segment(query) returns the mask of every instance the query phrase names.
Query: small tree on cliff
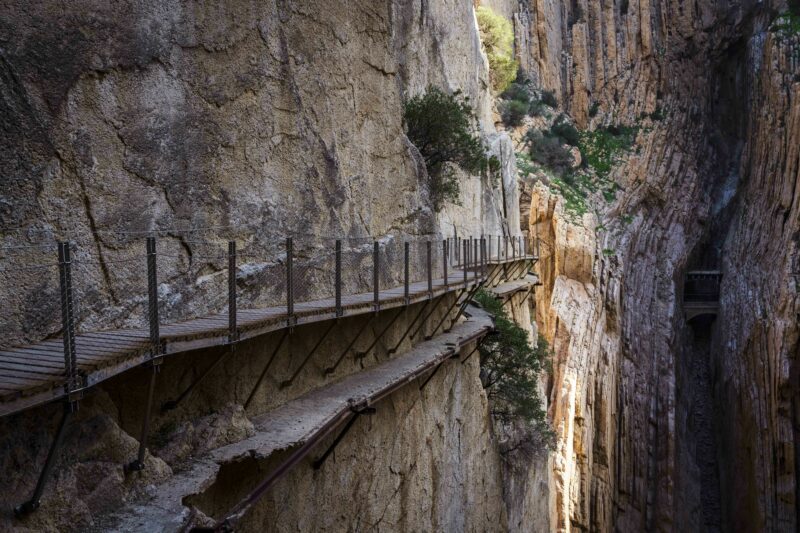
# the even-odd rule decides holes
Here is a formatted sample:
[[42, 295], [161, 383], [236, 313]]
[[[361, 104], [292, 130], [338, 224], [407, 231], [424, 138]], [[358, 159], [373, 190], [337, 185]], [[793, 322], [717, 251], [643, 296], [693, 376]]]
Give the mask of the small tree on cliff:
[[550, 365], [550, 349], [545, 339], [540, 336], [536, 345], [532, 345], [526, 332], [509, 317], [499, 300], [485, 291], [479, 291], [475, 299], [485, 310], [494, 316], [496, 333], [485, 338], [480, 346], [481, 370], [481, 380], [490, 403], [491, 414], [505, 434], [504, 452], [522, 452], [527, 457], [549, 446], [553, 437], [538, 388], [539, 377]]
[[495, 173], [499, 168], [499, 161], [494, 157], [487, 157], [485, 145], [475, 132], [477, 128], [477, 119], [467, 97], [461, 95], [460, 91], [449, 94], [436, 87], [430, 86], [423, 94], [413, 97], [404, 104], [404, 119], [407, 130], [407, 136], [420, 152], [424, 160], [430, 179], [430, 190], [434, 209], [438, 212], [446, 201], [457, 203], [459, 199], [460, 187], [453, 165], [457, 165], [469, 173]]
[[476, 15], [482, 43], [488, 58], [492, 88], [498, 93], [503, 92], [517, 77], [518, 64], [513, 55], [514, 35], [512, 26], [510, 22], [487, 7], [481, 6], [476, 9]]

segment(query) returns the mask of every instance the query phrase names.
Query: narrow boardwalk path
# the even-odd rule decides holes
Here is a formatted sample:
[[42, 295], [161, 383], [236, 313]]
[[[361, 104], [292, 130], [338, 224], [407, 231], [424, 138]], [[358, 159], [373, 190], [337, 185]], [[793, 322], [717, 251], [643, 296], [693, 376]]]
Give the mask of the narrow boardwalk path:
[[[64, 346], [62, 340], [58, 339], [0, 351], [0, 417], [57, 399], [65, 396]], [[146, 362], [151, 356], [151, 340], [148, 328], [138, 328], [86, 333], [74, 336], [77, 368], [82, 388], [88, 388]], [[336, 319], [336, 307], [333, 299], [294, 303], [293, 314], [289, 316], [286, 306], [238, 310], [236, 327], [239, 341], [295, 325], [299, 325]], [[160, 325], [160, 339], [166, 355], [207, 347], [229, 344], [229, 314], [222, 312], [186, 321]], [[433, 279], [430, 292], [427, 280], [409, 284], [409, 297], [406, 301], [404, 286], [378, 291], [378, 301], [382, 311], [422, 301], [464, 288], [471, 288], [486, 280], [474, 270], [468, 270], [466, 283], [463, 269], [449, 271], [446, 285], [444, 278]], [[375, 292], [368, 292], [341, 297], [342, 317], [355, 316], [374, 312]], [[486, 261], [490, 280], [493, 269], [535, 261], [535, 256], [527, 255]]]

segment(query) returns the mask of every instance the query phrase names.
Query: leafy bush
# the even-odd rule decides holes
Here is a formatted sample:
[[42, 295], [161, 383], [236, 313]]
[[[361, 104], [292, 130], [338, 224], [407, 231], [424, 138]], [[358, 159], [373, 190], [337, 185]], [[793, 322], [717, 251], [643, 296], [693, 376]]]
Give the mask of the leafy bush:
[[546, 90], [542, 90], [540, 99], [542, 103], [554, 109], [558, 109], [558, 102], [556, 97], [554, 91]]
[[787, 36], [787, 37], [800, 34], [800, 2], [797, 2], [798, 7], [790, 6], [789, 10], [777, 17], [770, 27], [771, 31], [776, 33], [780, 36]]
[[457, 165], [468, 173], [493, 172], [499, 168], [499, 160], [485, 156], [486, 148], [483, 142], [475, 133], [477, 120], [468, 98], [461, 95], [460, 91], [448, 94], [438, 88], [431, 86], [424, 93], [408, 100], [404, 105], [404, 119], [407, 130], [407, 136], [420, 152], [425, 162], [430, 179], [430, 191], [435, 211], [440, 210], [446, 201], [458, 202], [460, 189], [452, 164]]
[[552, 435], [546, 416], [544, 405], [538, 390], [538, 384], [541, 374], [550, 366], [550, 351], [547, 342], [540, 336], [537, 345], [532, 347], [527, 333], [509, 317], [500, 301], [489, 293], [482, 290], [476, 294], [475, 299], [485, 310], [494, 316], [496, 333], [485, 338], [480, 347], [481, 380], [490, 402], [491, 413], [494, 419], [506, 425], [521, 421], [529, 424], [532, 429], [542, 435]]
[[530, 102], [528, 114], [533, 117], [542, 116], [546, 116], [548, 108], [541, 100], [534, 100]]
[[580, 143], [580, 134], [576, 128], [572, 124], [568, 123], [564, 114], [561, 114], [556, 120], [551, 127], [551, 135], [559, 138], [564, 142], [572, 146], [578, 146]]
[[528, 86], [529, 82], [526, 80], [520, 80], [518, 76], [517, 80], [510, 84], [499, 96], [504, 100], [508, 100], [529, 101], [531, 97], [530, 91]]
[[606, 128], [599, 128], [593, 131], [582, 133], [580, 143], [580, 148], [586, 164], [593, 169], [601, 180], [607, 179], [611, 170], [618, 160], [621, 153], [629, 150], [634, 143], [638, 128], [613, 125]]
[[589, 118], [593, 118], [598, 114], [600, 106], [599, 102], [593, 102], [588, 111]]
[[513, 127], [518, 126], [522, 123], [522, 119], [526, 116], [529, 108], [529, 104], [527, 101], [515, 100], [511, 100], [501, 103], [501, 116], [504, 123], [508, 126]]
[[656, 107], [652, 113], [650, 113], [649, 117], [654, 121], [660, 121], [664, 119], [666, 115], [663, 109], [660, 104], [657, 104]]
[[569, 171], [574, 162], [574, 158], [571, 152], [563, 146], [560, 138], [549, 133], [531, 130], [526, 138], [530, 145], [529, 152], [531, 159], [550, 170], [557, 176], [562, 176]]
[[494, 90], [498, 93], [502, 93], [517, 77], [518, 64], [513, 55], [513, 43], [514, 39], [513, 28], [510, 22], [487, 7], [482, 6], [477, 8], [476, 12], [482, 43], [486, 52], [489, 62], [491, 83]]

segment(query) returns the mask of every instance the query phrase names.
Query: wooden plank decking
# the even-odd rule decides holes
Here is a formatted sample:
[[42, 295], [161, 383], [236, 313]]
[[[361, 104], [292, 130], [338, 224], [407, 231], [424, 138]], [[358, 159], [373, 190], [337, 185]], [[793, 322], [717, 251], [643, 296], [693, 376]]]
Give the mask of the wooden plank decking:
[[[54, 339], [27, 346], [10, 348], [0, 351], [0, 417], [64, 397], [64, 359], [62, 339]], [[76, 353], [78, 370], [87, 388], [144, 363], [150, 356], [149, 331], [145, 328], [84, 333], [76, 336]], [[168, 355], [195, 349], [226, 344], [228, 340], [228, 318], [226, 312], [177, 323], [160, 325], [160, 337]], [[288, 327], [286, 306], [237, 310], [239, 341]], [[294, 304], [294, 316], [297, 326], [336, 318], [335, 302], [333, 298]], [[374, 296], [373, 292], [342, 296], [343, 317], [354, 316], [373, 312]], [[464, 270], [454, 270], [448, 274], [448, 285], [443, 278], [433, 279], [433, 298], [464, 288]], [[404, 286], [379, 291], [380, 310], [385, 310], [405, 305]], [[422, 301], [430, 297], [426, 280], [409, 285], [410, 304]], [[488, 261], [488, 267], [523, 261], [536, 261], [535, 256], [521, 256], [514, 258]], [[472, 287], [483, 279], [470, 272], [467, 286]]]

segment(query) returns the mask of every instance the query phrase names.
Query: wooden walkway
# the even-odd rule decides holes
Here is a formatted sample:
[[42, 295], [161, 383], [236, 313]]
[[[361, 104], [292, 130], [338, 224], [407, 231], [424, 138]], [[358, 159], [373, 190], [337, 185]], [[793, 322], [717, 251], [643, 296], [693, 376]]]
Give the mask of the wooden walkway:
[[[58, 339], [0, 351], [0, 417], [64, 397], [65, 370], [62, 340]], [[88, 388], [150, 360], [151, 345], [148, 328], [103, 331], [76, 335], [77, 366], [83, 382], [83, 388]], [[228, 344], [229, 326], [227, 313], [222, 312], [213, 315], [160, 326], [160, 338], [167, 355], [201, 348]], [[380, 310], [392, 309], [465, 288], [463, 269], [449, 272], [446, 286], [443, 278], [433, 279], [433, 291], [429, 294], [427, 281], [409, 284], [409, 302], [404, 298], [404, 286], [379, 291]], [[237, 330], [240, 341], [289, 327], [286, 306], [237, 311]], [[293, 317], [298, 325], [337, 319], [334, 299], [295, 303]], [[342, 296], [343, 317], [360, 315], [374, 312], [374, 292]], [[489, 258], [487, 278], [491, 280], [496, 268], [502, 268], [511, 263], [535, 262], [536, 256], [526, 255], [500, 260]], [[469, 272], [468, 289], [484, 280]]]

